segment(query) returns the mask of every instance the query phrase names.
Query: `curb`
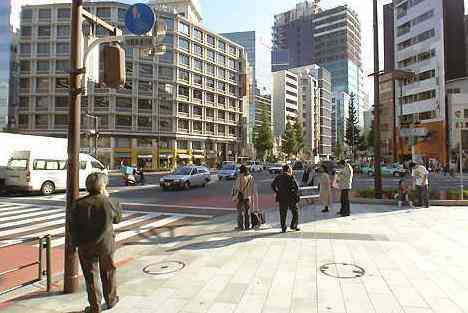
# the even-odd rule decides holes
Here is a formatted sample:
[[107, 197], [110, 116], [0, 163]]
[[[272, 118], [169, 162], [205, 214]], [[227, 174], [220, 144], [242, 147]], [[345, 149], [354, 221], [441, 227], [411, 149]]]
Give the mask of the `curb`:
[[[393, 205], [397, 205], [398, 201], [396, 200], [386, 199], [382, 199], [360, 198], [351, 198], [350, 201], [351, 203], [364, 204], [372, 204]], [[430, 200], [430, 205], [435, 206], [468, 206], [468, 200]]]

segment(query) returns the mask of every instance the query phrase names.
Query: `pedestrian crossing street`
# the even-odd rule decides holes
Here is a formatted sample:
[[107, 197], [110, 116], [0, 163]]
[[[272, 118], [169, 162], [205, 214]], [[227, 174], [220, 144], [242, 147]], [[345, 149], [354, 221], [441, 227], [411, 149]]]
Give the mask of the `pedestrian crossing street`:
[[[64, 245], [65, 209], [63, 206], [57, 206], [0, 202], [0, 248], [11, 244], [20, 243], [25, 239], [50, 235], [52, 236], [52, 247], [59, 247]], [[114, 225], [114, 229], [116, 233], [116, 240], [117, 244], [132, 240], [144, 239], [150, 232], [154, 235], [154, 230], [158, 228], [171, 226], [181, 222], [185, 222], [192, 219], [200, 219], [200, 216], [195, 217], [189, 214], [183, 214], [150, 212], [123, 211], [123, 219], [121, 223]]]

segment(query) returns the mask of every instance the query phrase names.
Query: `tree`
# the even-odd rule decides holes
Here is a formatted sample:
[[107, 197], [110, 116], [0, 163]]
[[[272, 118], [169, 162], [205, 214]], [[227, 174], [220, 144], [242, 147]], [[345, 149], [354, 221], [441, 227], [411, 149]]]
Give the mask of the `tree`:
[[367, 143], [367, 146], [370, 148], [368, 149], [373, 149], [374, 147], [375, 142], [374, 133], [374, 128], [371, 128], [370, 132], [368, 134], [366, 139]]
[[293, 125], [288, 121], [286, 125], [285, 133], [284, 133], [282, 141], [282, 152], [289, 156], [290, 158], [290, 156], [295, 154], [297, 150], [297, 146], [295, 129]]
[[271, 121], [267, 113], [268, 112], [263, 111], [261, 118], [261, 125], [258, 130], [257, 134], [254, 133], [254, 143], [258, 158], [264, 160], [271, 152], [273, 148], [273, 136], [271, 128]]
[[346, 132], [345, 137], [346, 143], [352, 150], [353, 160], [356, 161], [357, 154], [358, 150], [361, 140], [359, 124], [359, 118], [356, 106], [355, 105], [355, 95], [351, 94], [348, 112], [348, 117], [346, 121]]
[[302, 125], [302, 124], [298, 119], [294, 125], [294, 131], [295, 139], [296, 143], [295, 152], [296, 155], [301, 153], [303, 150], [305, 146], [304, 139], [304, 131]]
[[335, 151], [335, 155], [336, 159], [341, 160], [344, 152], [344, 147], [343, 143], [341, 139], [339, 139], [337, 143]]

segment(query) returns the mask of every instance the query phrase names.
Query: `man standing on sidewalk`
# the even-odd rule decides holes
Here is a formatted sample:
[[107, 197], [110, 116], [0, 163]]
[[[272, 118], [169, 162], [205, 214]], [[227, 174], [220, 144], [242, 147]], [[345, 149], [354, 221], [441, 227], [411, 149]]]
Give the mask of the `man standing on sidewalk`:
[[299, 217], [298, 216], [298, 209], [297, 204], [299, 201], [299, 190], [298, 185], [293, 175], [292, 168], [288, 165], [284, 165], [282, 169], [282, 174], [277, 176], [271, 185], [272, 188], [276, 195], [276, 200], [279, 204], [282, 233], [285, 233], [287, 229], [286, 222], [287, 218], [287, 214], [288, 208], [292, 213], [292, 220], [290, 226], [291, 230], [299, 231], [298, 224]]
[[101, 306], [102, 295], [98, 285], [98, 275], [100, 275], [104, 297], [108, 309], [114, 307], [119, 300], [116, 291], [116, 267], [114, 263], [113, 256], [115, 248], [115, 235], [113, 229], [113, 224], [119, 223], [122, 218], [121, 208], [119, 204], [115, 204], [109, 199], [106, 187], [108, 180], [107, 175], [100, 173], [93, 173], [86, 180], [86, 187], [89, 195], [77, 201], [72, 211], [71, 230], [73, 243], [78, 247], [78, 252], [81, 265], [86, 284], [88, 299], [90, 306], [85, 309], [84, 313], [100, 313], [102, 309]]
[[429, 183], [428, 178], [429, 173], [426, 168], [422, 165], [411, 162], [410, 167], [416, 188], [418, 196], [418, 201], [416, 205], [420, 207], [423, 206], [427, 208], [429, 207], [429, 192], [428, 187]]
[[352, 188], [353, 174], [353, 168], [347, 161], [343, 160], [339, 164], [343, 167], [341, 171], [337, 174], [338, 185], [341, 191], [341, 210], [336, 214], [343, 216], [350, 216], [350, 205], [349, 194]]

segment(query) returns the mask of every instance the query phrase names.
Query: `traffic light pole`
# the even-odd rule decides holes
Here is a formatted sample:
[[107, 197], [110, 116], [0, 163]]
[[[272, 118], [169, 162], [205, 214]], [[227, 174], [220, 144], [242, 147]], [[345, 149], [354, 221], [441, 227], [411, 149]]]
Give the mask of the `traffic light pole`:
[[68, 127], [68, 162], [66, 204], [65, 245], [64, 270], [64, 293], [72, 293], [77, 291], [78, 287], [78, 262], [76, 249], [72, 243], [70, 230], [72, 205], [79, 197], [79, 172], [80, 130], [81, 89], [82, 59], [81, 53], [82, 49], [81, 43], [82, 23], [81, 11], [82, 9], [82, 0], [73, 0], [72, 4], [71, 39], [71, 61], [70, 84], [69, 126]]

